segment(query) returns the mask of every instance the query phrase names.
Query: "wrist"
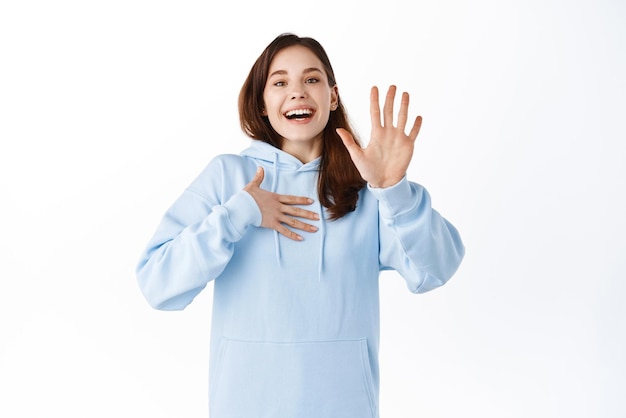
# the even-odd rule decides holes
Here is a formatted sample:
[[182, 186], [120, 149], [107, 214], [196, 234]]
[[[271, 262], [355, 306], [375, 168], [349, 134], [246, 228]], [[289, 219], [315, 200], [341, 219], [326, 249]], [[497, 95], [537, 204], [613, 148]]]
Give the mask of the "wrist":
[[399, 177], [394, 177], [390, 179], [378, 179], [375, 181], [368, 181], [368, 185], [372, 188], [381, 188], [379, 189], [391, 187], [399, 183], [405, 176], [405, 174], [403, 174]]

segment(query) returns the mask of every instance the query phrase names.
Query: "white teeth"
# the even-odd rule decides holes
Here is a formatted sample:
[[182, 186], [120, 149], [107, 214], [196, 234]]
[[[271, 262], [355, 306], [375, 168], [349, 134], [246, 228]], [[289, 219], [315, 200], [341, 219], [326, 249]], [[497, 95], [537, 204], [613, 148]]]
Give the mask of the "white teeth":
[[294, 109], [296, 110], [291, 110], [285, 113], [285, 116], [290, 117], [292, 116], [309, 115], [313, 113], [311, 109]]

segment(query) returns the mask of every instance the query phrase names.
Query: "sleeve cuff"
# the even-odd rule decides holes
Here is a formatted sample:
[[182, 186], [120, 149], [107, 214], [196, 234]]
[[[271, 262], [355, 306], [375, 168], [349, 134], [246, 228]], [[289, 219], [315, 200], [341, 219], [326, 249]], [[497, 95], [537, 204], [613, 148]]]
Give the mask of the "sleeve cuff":
[[372, 187], [368, 184], [368, 189], [378, 200], [381, 203], [380, 207], [381, 215], [385, 217], [392, 217], [403, 213], [415, 206], [417, 200], [419, 200], [419, 194], [417, 189], [412, 187], [406, 175], [397, 183], [389, 187], [383, 188], [376, 188]]
[[227, 211], [230, 222], [234, 228], [242, 234], [249, 225], [259, 226], [261, 225], [262, 217], [260, 210], [253, 197], [248, 192], [241, 190], [230, 198], [223, 206]]

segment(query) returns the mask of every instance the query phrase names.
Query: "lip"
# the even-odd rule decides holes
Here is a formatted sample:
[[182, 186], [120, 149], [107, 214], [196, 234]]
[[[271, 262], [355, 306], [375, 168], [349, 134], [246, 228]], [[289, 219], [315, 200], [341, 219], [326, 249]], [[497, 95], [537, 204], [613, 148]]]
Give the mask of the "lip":
[[290, 107], [281, 114], [285, 117], [286, 117], [287, 113], [297, 110], [310, 110], [311, 112], [310, 117], [305, 119], [309, 119], [315, 115], [316, 111], [316, 109], [310, 106], [302, 105], [300, 106]]

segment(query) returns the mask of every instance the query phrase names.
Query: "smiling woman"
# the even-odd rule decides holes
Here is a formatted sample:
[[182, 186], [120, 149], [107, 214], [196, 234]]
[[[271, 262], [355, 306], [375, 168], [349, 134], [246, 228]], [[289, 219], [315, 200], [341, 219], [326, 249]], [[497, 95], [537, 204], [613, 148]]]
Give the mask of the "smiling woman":
[[330, 62], [322, 46], [313, 39], [287, 34], [277, 37], [255, 62], [242, 88], [239, 103], [241, 127], [252, 139], [251, 146], [238, 155], [221, 155], [213, 159], [167, 211], [136, 267], [139, 286], [154, 309], [182, 310], [213, 280], [214, 287], [210, 356], [210, 413], [213, 418], [257, 417], [354, 418], [379, 417], [379, 272], [392, 269], [402, 274], [411, 292], [422, 293], [445, 284], [455, 273], [465, 253], [458, 231], [431, 206], [430, 196], [423, 187], [408, 180], [406, 174], [422, 118], [416, 116], [406, 135], [409, 95], [403, 92], [395, 125], [393, 111], [396, 86], [389, 87], [381, 116], [377, 87], [371, 90], [372, 136], [366, 148], [360, 147], [348, 122]]
[[323, 138], [323, 131], [328, 122], [331, 110], [337, 109], [338, 95], [337, 85], [329, 85], [328, 78], [322, 69], [323, 65], [318, 57], [306, 47], [297, 45], [283, 49], [275, 55], [269, 68], [270, 73], [263, 94], [263, 100], [265, 104], [265, 112], [273, 129], [280, 135], [280, 148], [306, 163], [320, 156]]
[[[266, 49], [253, 66], [241, 90], [239, 101], [240, 124], [243, 131], [250, 137], [267, 143], [284, 151], [285, 137], [278, 128], [285, 125], [295, 127], [293, 124], [282, 123], [284, 119], [283, 108], [290, 109], [283, 102], [311, 102], [315, 99], [320, 107], [311, 110], [318, 113], [316, 117], [327, 121], [324, 126], [317, 125], [318, 132], [313, 131], [316, 137], [310, 141], [302, 141], [303, 132], [296, 130], [286, 137], [293, 142], [285, 144], [296, 148], [291, 152], [298, 152], [295, 156], [302, 162], [306, 162], [313, 158], [319, 158], [320, 171], [317, 181], [318, 195], [321, 204], [329, 210], [331, 219], [337, 219], [354, 210], [358, 197], [358, 193], [366, 184], [353, 163], [346, 148], [342, 144], [336, 129], [343, 128], [353, 133], [345, 109], [341, 103], [333, 69], [325, 50], [317, 41], [311, 38], [300, 38], [294, 35], [278, 36]], [[268, 111], [269, 104], [265, 101], [272, 99], [278, 101], [275, 112]], [[318, 92], [314, 97], [308, 97], [310, 90]], [[287, 99], [283, 96], [291, 92], [296, 95]], [[287, 84], [290, 71], [293, 85]], [[298, 109], [298, 105], [290, 103], [291, 109]], [[298, 92], [293, 89], [299, 86], [302, 91]], [[311, 135], [311, 129], [307, 129], [308, 135]], [[298, 94], [307, 96], [302, 98]]]

